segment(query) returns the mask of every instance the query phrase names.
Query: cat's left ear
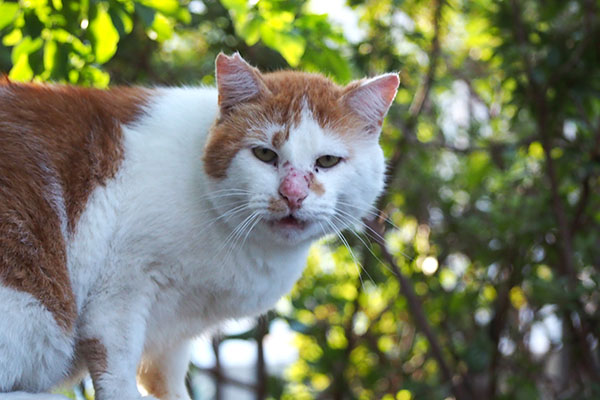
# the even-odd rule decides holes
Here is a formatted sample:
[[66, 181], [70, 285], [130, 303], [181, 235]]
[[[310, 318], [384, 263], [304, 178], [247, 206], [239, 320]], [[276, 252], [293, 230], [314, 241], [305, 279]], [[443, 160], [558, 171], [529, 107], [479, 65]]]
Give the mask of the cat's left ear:
[[365, 121], [369, 130], [378, 133], [384, 118], [392, 103], [396, 95], [400, 80], [397, 73], [388, 73], [373, 78], [352, 83], [348, 85], [346, 93], [343, 95], [342, 100], [350, 109]]
[[216, 57], [216, 75], [219, 97], [219, 105], [222, 115], [226, 114], [234, 105], [253, 100], [269, 93], [269, 91], [262, 79], [260, 72], [255, 68], [250, 65], [236, 52], [231, 57], [221, 53]]

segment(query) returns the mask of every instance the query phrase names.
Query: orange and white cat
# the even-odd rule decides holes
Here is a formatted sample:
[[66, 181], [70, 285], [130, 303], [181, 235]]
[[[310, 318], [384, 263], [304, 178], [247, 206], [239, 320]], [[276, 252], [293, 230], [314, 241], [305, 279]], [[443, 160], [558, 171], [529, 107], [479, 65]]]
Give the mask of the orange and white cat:
[[154, 397], [162, 400], [189, 399], [183, 382], [189, 361], [189, 341], [207, 329], [226, 320], [263, 313], [291, 289], [303, 270], [309, 245], [323, 235], [357, 224], [383, 190], [385, 164], [378, 138], [383, 119], [397, 92], [398, 75], [386, 74], [340, 87], [320, 75], [286, 71], [262, 74], [237, 55], [219, 55], [216, 61], [217, 88], [117, 88], [105, 91], [56, 85], [23, 84], [0, 80], [0, 400], [50, 400], [64, 397], [43, 393], [62, 382], [90, 371], [98, 400], [140, 400], [135, 378]]

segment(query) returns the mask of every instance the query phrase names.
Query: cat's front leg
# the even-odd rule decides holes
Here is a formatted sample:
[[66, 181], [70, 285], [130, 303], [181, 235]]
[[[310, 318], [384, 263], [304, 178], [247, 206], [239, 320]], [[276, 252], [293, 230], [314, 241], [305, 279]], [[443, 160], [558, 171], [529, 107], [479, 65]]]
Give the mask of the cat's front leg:
[[[142, 398], [137, 388], [136, 379], [136, 372], [140, 359], [145, 340], [146, 320], [149, 301], [149, 296], [141, 291], [139, 287], [133, 287], [110, 288], [98, 291], [95, 295], [91, 296], [81, 315], [80, 343], [78, 350], [79, 355], [85, 359], [94, 384], [96, 395], [96, 400], [138, 400]], [[156, 398], [148, 396], [148, 400]]]
[[190, 400], [185, 384], [185, 378], [189, 365], [191, 350], [191, 342], [186, 340], [176, 344], [167, 346], [160, 350], [156, 349], [150, 349], [143, 354], [142, 361], [138, 370], [138, 381], [149, 393], [162, 400]]

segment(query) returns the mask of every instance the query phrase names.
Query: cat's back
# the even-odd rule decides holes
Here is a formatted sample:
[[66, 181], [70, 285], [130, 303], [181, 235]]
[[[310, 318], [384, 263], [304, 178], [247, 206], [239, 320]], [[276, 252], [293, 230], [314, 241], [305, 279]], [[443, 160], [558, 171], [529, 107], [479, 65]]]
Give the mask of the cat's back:
[[122, 160], [122, 125], [132, 122], [141, 115], [148, 96], [148, 91], [132, 88], [111, 89], [107, 91], [56, 85], [22, 84], [0, 79], [0, 285], [29, 294], [42, 303], [60, 325], [68, 329], [74, 322], [76, 312], [73, 293], [66, 265], [66, 247], [69, 236], [76, 228], [77, 222], [89, 196], [95, 188], [114, 176]]

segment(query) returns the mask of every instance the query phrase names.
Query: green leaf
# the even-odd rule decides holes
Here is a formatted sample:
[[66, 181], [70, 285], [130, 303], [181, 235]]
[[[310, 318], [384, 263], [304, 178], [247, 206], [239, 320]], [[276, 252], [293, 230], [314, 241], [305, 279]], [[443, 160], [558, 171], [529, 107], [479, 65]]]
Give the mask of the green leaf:
[[62, 0], [52, 0], [52, 4], [55, 9], [60, 11], [61, 10], [63, 9], [63, 5]]
[[185, 8], [179, 8], [181, 9], [177, 12], [176, 17], [177, 19], [185, 24], [190, 24], [191, 22], [191, 14], [189, 10]]
[[119, 34], [112, 21], [104, 3], [100, 3], [97, 8], [97, 12], [94, 19], [91, 22], [89, 26], [89, 32], [91, 33], [92, 45], [96, 61], [101, 64], [106, 62], [112, 58], [116, 51], [119, 40]]
[[246, 13], [248, 8], [246, 0], [221, 0], [222, 5], [230, 11], [238, 15], [239, 16]]
[[83, 78], [83, 82], [90, 83], [95, 87], [104, 88], [108, 87], [110, 80], [110, 75], [106, 72], [102, 70], [91, 65], [87, 65], [81, 72]]
[[79, 39], [67, 31], [63, 29], [53, 29], [52, 32], [52, 38], [58, 42], [71, 45], [75, 51], [82, 55], [87, 55], [91, 54], [91, 47], [89, 44], [85, 44]]
[[29, 64], [29, 58], [27, 53], [21, 53], [9, 73], [9, 78], [16, 81], [30, 81], [33, 77], [33, 71]]
[[[11, 58], [14, 65], [21, 61], [22, 64], [22, 55], [26, 55], [27, 57], [34, 52], [40, 49], [43, 44], [43, 40], [40, 38], [32, 39], [31, 37], [27, 36], [17, 45], [12, 49]], [[27, 61], [27, 65], [29, 65], [29, 61]]]
[[131, 33], [133, 26], [133, 21], [131, 17], [125, 10], [121, 9], [116, 9], [112, 6], [109, 11], [110, 16], [120, 36], [122, 36]]
[[302, 58], [302, 68], [305, 69], [330, 75], [335, 78], [335, 80], [342, 83], [347, 82], [352, 78], [352, 75], [348, 61], [344, 58], [342, 56], [339, 51], [333, 50], [325, 46], [312, 43], [311, 44], [309, 39], [309, 44], [306, 48], [305, 53]]
[[179, 2], [176, 0], [141, 0], [140, 3], [161, 13], [170, 16], [176, 16], [179, 14], [180, 8]]
[[0, 30], [4, 28], [12, 23], [16, 17], [19, 10], [19, 5], [16, 3], [0, 3]]
[[44, 47], [44, 51], [43, 62], [45, 70], [52, 71], [55, 65], [55, 59], [58, 47], [56, 42], [54, 40], [50, 40], [45, 43]]
[[3, 37], [2, 42], [3, 45], [8, 46], [13, 46], [20, 42], [22, 39], [23, 35], [21, 30], [19, 29], [15, 29]]
[[152, 25], [152, 29], [157, 33], [157, 38], [156, 38], [159, 42], [163, 41], [172, 37], [173, 33], [173, 27], [171, 22], [169, 18], [158, 12], [155, 16], [154, 21]]
[[238, 35], [242, 37], [248, 46], [252, 46], [257, 43], [260, 39], [260, 27], [263, 19], [257, 18], [252, 18], [247, 21], [238, 31]]
[[301, 36], [297, 34], [285, 32], [280, 32], [272, 29], [266, 25], [262, 25], [260, 29], [262, 40], [268, 46], [279, 52], [284, 58], [290, 66], [294, 67], [298, 66], [301, 58], [304, 53], [306, 45], [306, 40]]

